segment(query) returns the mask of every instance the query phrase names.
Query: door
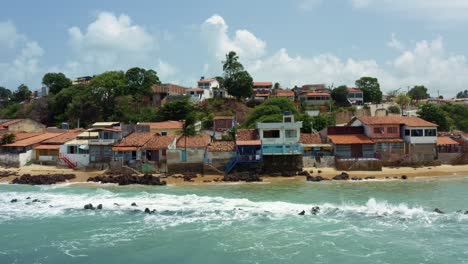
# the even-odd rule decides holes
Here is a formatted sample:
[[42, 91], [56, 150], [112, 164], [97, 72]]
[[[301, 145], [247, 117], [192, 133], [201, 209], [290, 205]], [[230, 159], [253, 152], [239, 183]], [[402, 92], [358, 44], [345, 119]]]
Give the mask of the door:
[[187, 151], [186, 150], [182, 150], [182, 161], [185, 161], [183, 162], [187, 161]]
[[354, 158], [359, 158], [363, 157], [363, 148], [361, 144], [352, 144], [351, 147], [351, 157]]

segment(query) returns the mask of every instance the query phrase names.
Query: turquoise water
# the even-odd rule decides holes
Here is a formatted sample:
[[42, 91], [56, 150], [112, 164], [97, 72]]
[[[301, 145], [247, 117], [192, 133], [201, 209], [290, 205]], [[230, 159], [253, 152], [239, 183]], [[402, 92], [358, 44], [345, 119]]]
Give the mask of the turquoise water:
[[[468, 178], [375, 182], [334, 182], [308, 183], [304, 181], [287, 181], [282, 183], [149, 187], [145, 186], [83, 185], [27, 186], [0, 184], [0, 263], [253, 263], [468, 263], [468, 215], [456, 213], [459, 209], [468, 210]], [[103, 204], [103, 211], [86, 211], [82, 209], [85, 203]], [[134, 211], [146, 208], [158, 210], [154, 215], [148, 215]], [[312, 206], [321, 206], [321, 211], [316, 215], [309, 213]], [[447, 213], [440, 215], [432, 212], [436, 206]], [[303, 210], [307, 210], [304, 216], [296, 215]], [[39, 203], [31, 203], [32, 199], [40, 199]], [[9, 203], [14, 198], [18, 199], [18, 203]], [[134, 201], [139, 207], [130, 206]]]

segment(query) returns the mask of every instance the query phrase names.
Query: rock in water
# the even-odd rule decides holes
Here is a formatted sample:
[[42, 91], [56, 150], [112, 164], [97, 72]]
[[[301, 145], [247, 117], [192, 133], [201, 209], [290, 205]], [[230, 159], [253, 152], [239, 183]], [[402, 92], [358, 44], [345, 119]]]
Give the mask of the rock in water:
[[98, 210], [102, 210], [103, 207], [102, 204], [99, 204], [97, 207]]
[[152, 213], [151, 212], [149, 208], [145, 208], [144, 213], [148, 214]]
[[305, 215], [305, 211], [303, 211], [305, 210], [301, 211], [298, 215]]
[[317, 207], [313, 207], [311, 210], [311, 212], [313, 215], [317, 215], [315, 214], [319, 213], [320, 209], [320, 207], [316, 206]]
[[85, 210], [94, 210], [95, 209], [92, 204], [86, 204], [84, 207]]
[[132, 203], [131, 206], [137, 206], [137, 204], [136, 203]]
[[406, 180], [409, 178], [405, 175], [402, 175], [401, 178], [402, 180]]
[[468, 211], [464, 211], [466, 212], [463, 214], [468, 215]]
[[18, 202], [18, 200], [17, 199], [13, 199], [9, 202], [14, 203]]
[[349, 180], [350, 176], [345, 172], [343, 172], [339, 175], [337, 175], [332, 178], [334, 180]]
[[35, 202], [39, 202], [39, 199], [35, 199], [31, 201], [34, 203]]
[[434, 212], [439, 214], [443, 214], [445, 213], [438, 208], [436, 208], [435, 207]]

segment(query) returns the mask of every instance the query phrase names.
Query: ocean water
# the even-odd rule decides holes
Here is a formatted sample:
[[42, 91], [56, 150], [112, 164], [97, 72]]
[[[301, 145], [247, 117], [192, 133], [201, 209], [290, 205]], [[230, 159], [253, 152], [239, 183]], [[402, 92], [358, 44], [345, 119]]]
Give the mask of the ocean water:
[[[73, 184], [46, 186], [0, 185], [0, 263], [247, 263], [468, 263], [468, 215], [455, 212], [468, 210], [468, 177], [440, 179], [423, 179], [403, 181], [332, 182], [310, 183], [303, 181], [288, 181], [272, 183], [180, 186], [157, 187]], [[103, 204], [103, 210], [90, 211], [81, 209], [86, 203]], [[151, 215], [141, 213], [146, 207], [157, 210]], [[312, 206], [320, 206], [320, 212], [315, 215], [311, 213]], [[446, 214], [433, 213], [435, 207], [442, 209]], [[297, 215], [302, 210], [307, 211], [304, 216]], [[17, 203], [11, 203], [11, 199], [18, 199]], [[41, 201], [33, 203], [33, 198]], [[134, 201], [138, 206], [131, 206]]]

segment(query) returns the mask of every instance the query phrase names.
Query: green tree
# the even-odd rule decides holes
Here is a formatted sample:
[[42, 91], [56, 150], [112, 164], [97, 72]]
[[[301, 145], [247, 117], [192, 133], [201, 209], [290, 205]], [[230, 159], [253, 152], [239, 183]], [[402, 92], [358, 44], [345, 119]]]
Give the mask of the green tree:
[[42, 84], [48, 87], [50, 95], [51, 94], [56, 94], [60, 92], [63, 89], [71, 86], [72, 84], [71, 80], [66, 77], [63, 73], [47, 73], [43, 76], [42, 80]]
[[165, 104], [159, 109], [157, 119], [161, 121], [170, 120], [182, 120], [186, 119], [189, 114], [190, 113], [194, 111], [194, 106], [186, 99], [182, 100], [176, 100], [170, 101]]
[[462, 91], [458, 93], [457, 92], [456, 98], [468, 98], [468, 90], [463, 90], [465, 91]]
[[387, 110], [388, 110], [389, 113], [394, 114], [400, 114], [401, 112], [401, 111], [400, 107], [399, 107], [395, 105], [391, 105], [393, 106], [389, 106]]
[[273, 87], [274, 91], [275, 90], [281, 89], [281, 87], [280, 83], [276, 82]]
[[18, 102], [19, 103], [30, 99], [32, 94], [27, 85], [21, 84], [16, 91], [12, 94], [12, 98], [14, 102]]
[[102, 109], [102, 114], [106, 120], [111, 120], [118, 117], [115, 112], [115, 99], [119, 96], [123, 95], [126, 87], [127, 82], [125, 76], [125, 74], [121, 71], [110, 71], [98, 75], [94, 77], [88, 85], [88, 89], [93, 96], [94, 103]]
[[440, 131], [448, 131], [449, 129], [449, 123], [447, 117], [447, 116], [442, 109], [435, 105], [431, 104], [424, 104], [420, 109], [418, 112], [419, 117], [427, 121], [437, 124]]
[[12, 92], [8, 89], [4, 87], [0, 86], [0, 101], [6, 102], [4, 101], [9, 101], [12, 95]]
[[239, 101], [243, 98], [250, 97], [253, 92], [253, 80], [249, 73], [244, 69], [243, 65], [239, 62], [239, 58], [235, 52], [231, 50], [226, 56], [226, 61], [223, 61], [224, 81], [224, 86], [229, 94], [235, 97]]
[[342, 85], [332, 90], [331, 94], [331, 98], [335, 101], [337, 105], [342, 106], [344, 106], [349, 105], [348, 98], [347, 99], [348, 93], [348, 89], [346, 86]]
[[382, 102], [382, 92], [380, 89], [380, 85], [377, 78], [369, 77], [363, 77], [361, 78], [355, 82], [356, 86], [363, 91], [364, 102], [370, 102], [375, 103], [377, 104]]
[[67, 110], [69, 106], [72, 102], [74, 98], [78, 96], [81, 93], [87, 89], [84, 86], [79, 85], [73, 86], [60, 90], [57, 94], [52, 94], [49, 98], [49, 109], [50, 113], [54, 120], [58, 123], [69, 121], [67, 114]]
[[16, 138], [16, 135], [12, 133], [7, 133], [2, 136], [1, 143], [2, 145], [6, 144], [10, 144], [14, 142]]
[[335, 117], [331, 113], [327, 113], [325, 114], [321, 114], [317, 116], [313, 117], [313, 127], [316, 131], [320, 131], [325, 128], [330, 126], [334, 126], [336, 124], [335, 121]]
[[257, 107], [252, 110], [247, 117], [244, 123], [245, 127], [253, 128], [257, 122], [267, 122], [265, 123], [274, 122], [281, 122], [283, 115], [285, 111], [291, 111], [298, 121], [300, 117], [297, 109], [293, 102], [286, 98], [282, 97], [272, 97]]
[[151, 95], [152, 91], [151, 87], [161, 83], [157, 75], [156, 71], [152, 70], [146, 70], [142, 68], [135, 67], [130, 69], [125, 73], [125, 77], [127, 82], [127, 86], [123, 93], [126, 95], [133, 95], [137, 100], [146, 95]]
[[415, 86], [411, 89], [408, 91], [407, 95], [414, 101], [418, 101], [429, 98], [430, 96], [426, 87], [421, 85], [417, 86]]
[[407, 109], [409, 106], [411, 102], [411, 98], [407, 95], [404, 93], [399, 93], [395, 99], [394, 97], [394, 102], [395, 102], [403, 109]]

